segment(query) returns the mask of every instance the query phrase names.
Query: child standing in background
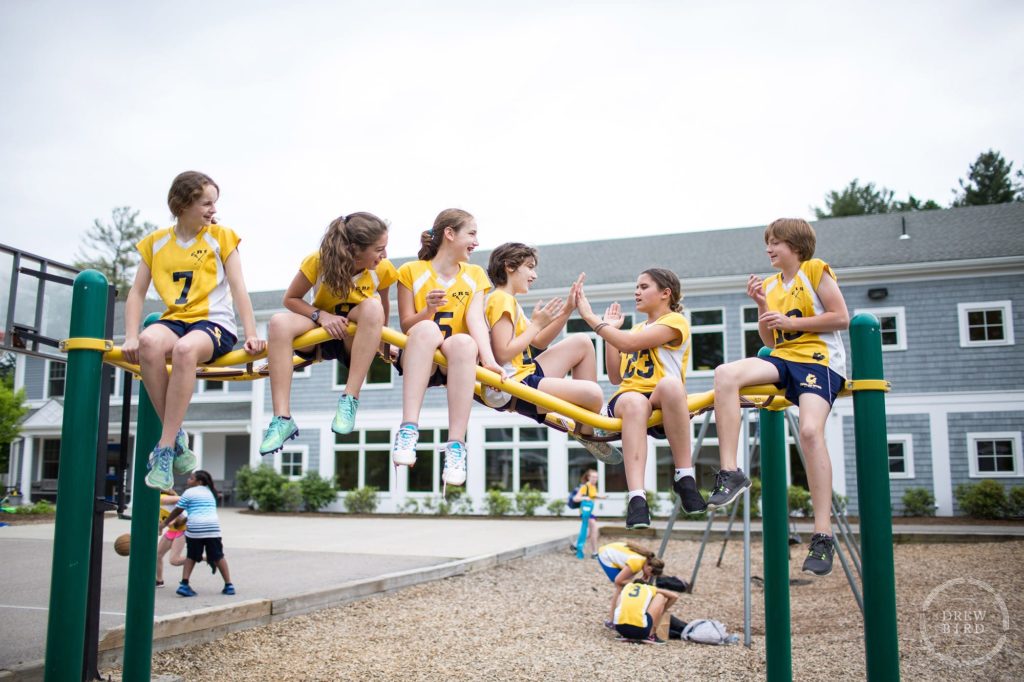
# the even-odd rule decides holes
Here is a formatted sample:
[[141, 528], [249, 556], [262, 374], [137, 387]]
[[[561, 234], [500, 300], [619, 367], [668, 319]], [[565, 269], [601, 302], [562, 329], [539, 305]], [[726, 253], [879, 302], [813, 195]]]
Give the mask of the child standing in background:
[[227, 561], [224, 555], [219, 519], [216, 510], [217, 492], [209, 473], [204, 470], [195, 470], [189, 478], [187, 484], [188, 488], [181, 496], [171, 514], [159, 526], [161, 532], [167, 527], [173, 525], [178, 516], [185, 512], [188, 517], [185, 533], [186, 543], [186, 558], [183, 569], [182, 578], [176, 593], [184, 597], [191, 597], [197, 594], [188, 583], [195, 565], [205, 559], [219, 570], [224, 581], [223, 595], [235, 595], [235, 590], [231, 578]]
[[[160, 491], [173, 486], [173, 473], [185, 473], [195, 468], [196, 460], [181, 426], [194, 389], [197, 364], [210, 362], [232, 350], [236, 337], [233, 302], [237, 305], [244, 328], [246, 352], [255, 355], [264, 350], [266, 342], [258, 338], [252, 305], [244, 281], [238, 247], [240, 239], [233, 230], [216, 224], [215, 218], [219, 187], [208, 175], [189, 170], [175, 177], [168, 195], [168, 205], [177, 222], [173, 226], [152, 232], [136, 245], [142, 258], [125, 305], [125, 339], [122, 349], [125, 360], [140, 364], [143, 382], [162, 425], [161, 436], [150, 457], [145, 484]], [[151, 281], [167, 308], [158, 322], [139, 333], [144, 300]], [[166, 366], [169, 357], [173, 368], [169, 377]]]

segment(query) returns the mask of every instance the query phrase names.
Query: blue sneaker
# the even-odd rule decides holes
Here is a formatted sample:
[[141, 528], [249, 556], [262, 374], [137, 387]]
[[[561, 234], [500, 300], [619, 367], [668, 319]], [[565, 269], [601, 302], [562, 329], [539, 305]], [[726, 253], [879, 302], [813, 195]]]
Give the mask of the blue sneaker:
[[347, 394], [342, 394], [337, 403], [336, 412], [332, 424], [332, 431], [337, 434], [342, 435], [346, 435], [352, 432], [354, 428], [357, 409], [359, 404], [359, 400]]
[[221, 592], [222, 594], [227, 595], [236, 595], [235, 589], [232, 583], [226, 583], [224, 587]]
[[174, 450], [170, 447], [158, 447], [154, 449], [149, 458], [148, 465], [149, 470], [145, 477], [145, 482], [147, 486], [157, 490], [165, 490], [171, 488], [174, 482], [172, 472], [172, 467], [174, 456]]
[[177, 589], [175, 593], [183, 597], [192, 597], [197, 596], [197, 593], [192, 589], [190, 585], [185, 583], [181, 583]]
[[173, 465], [173, 472], [176, 474], [184, 474], [193, 471], [197, 465], [197, 459], [193, 452], [189, 447], [188, 442], [188, 438], [183, 429], [179, 429], [175, 439]]
[[272, 454], [282, 449], [286, 441], [296, 438], [300, 433], [293, 419], [288, 419], [278, 416], [274, 416], [264, 434], [262, 442], [259, 449], [261, 455], [265, 455]]

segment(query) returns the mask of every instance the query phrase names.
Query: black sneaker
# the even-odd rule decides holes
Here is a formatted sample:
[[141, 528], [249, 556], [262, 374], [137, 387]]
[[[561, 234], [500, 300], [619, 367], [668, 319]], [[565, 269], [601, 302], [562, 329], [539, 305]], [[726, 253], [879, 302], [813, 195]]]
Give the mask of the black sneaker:
[[628, 530], [641, 529], [647, 529], [650, 525], [650, 516], [647, 502], [644, 497], [637, 496], [630, 499], [627, 506], [626, 527]]
[[830, 575], [832, 571], [834, 549], [832, 536], [821, 533], [815, 533], [811, 539], [808, 555], [803, 564], [803, 572], [822, 577]]
[[732, 471], [720, 470], [716, 475], [716, 484], [707, 502], [707, 509], [711, 510], [726, 506], [731, 503], [751, 485], [751, 481], [740, 469]]
[[708, 506], [698, 490], [694, 478], [690, 476], [685, 476], [680, 479], [673, 482], [673, 489], [682, 501], [682, 508], [688, 513], [696, 513], [705, 511]]

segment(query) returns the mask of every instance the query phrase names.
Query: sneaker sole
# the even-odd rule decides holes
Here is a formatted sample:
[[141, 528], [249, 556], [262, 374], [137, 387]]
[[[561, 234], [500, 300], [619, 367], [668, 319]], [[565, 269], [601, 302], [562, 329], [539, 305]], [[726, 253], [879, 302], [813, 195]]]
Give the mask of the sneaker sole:
[[299, 431], [297, 428], [296, 431], [288, 437], [284, 439], [280, 445], [274, 449], [266, 451], [261, 449], [260, 452], [261, 456], [273, 454], [282, 450], [288, 441], [293, 440], [299, 436]]
[[[184, 454], [175, 457], [172, 464], [172, 470], [174, 474], [182, 474], [189, 473], [195, 469], [198, 463], [194, 454]], [[183, 461], [184, 464], [179, 465], [179, 461]]]
[[802, 572], [804, 573], [818, 577], [826, 577], [832, 574], [832, 567], [826, 572], [822, 573], [816, 572], [810, 569], [804, 568], [803, 567]]
[[403, 461], [393, 455], [392, 461], [395, 466], [407, 466], [411, 467], [415, 465], [417, 461], [415, 457], [412, 458], [406, 461]]
[[708, 502], [706, 509], [709, 510], [713, 510], [727, 506], [736, 500], [745, 491], [750, 488], [750, 483], [749, 483], [735, 490], [726, 500], [716, 503]]
[[336, 424], [333, 420], [331, 428], [332, 432], [338, 435], [346, 435], [351, 434], [355, 427], [354, 422], [351, 427], [346, 430], [341, 426], [336, 425]]
[[144, 480], [146, 486], [158, 490], [164, 490], [173, 486], [173, 477], [170, 477], [169, 481], [162, 480], [156, 481], [150, 479], [150, 475], [148, 473]]
[[592, 443], [588, 443], [587, 441], [579, 441], [596, 459], [606, 464], [613, 465], [617, 465], [623, 463], [623, 458], [621, 452], [613, 448], [606, 454], [598, 450], [598, 448], [591, 448]]
[[442, 475], [442, 479], [444, 483], [449, 484], [455, 486], [460, 486], [465, 484], [466, 480], [466, 476], [462, 474], [461, 478], [457, 477], [453, 478], [450, 476], [446, 476]]
[[640, 523], [631, 525], [627, 524], [626, 527], [627, 530], [638, 530], [647, 529], [651, 526], [649, 522], [647, 523]]

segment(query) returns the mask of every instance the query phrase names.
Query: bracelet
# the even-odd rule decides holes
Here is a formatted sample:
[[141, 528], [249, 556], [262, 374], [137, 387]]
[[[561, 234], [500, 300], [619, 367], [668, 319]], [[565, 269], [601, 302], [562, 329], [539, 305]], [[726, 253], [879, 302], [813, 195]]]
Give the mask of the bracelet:
[[610, 323], [604, 322], [600, 322], [594, 329], [595, 334], [599, 334], [600, 330], [606, 326]]

